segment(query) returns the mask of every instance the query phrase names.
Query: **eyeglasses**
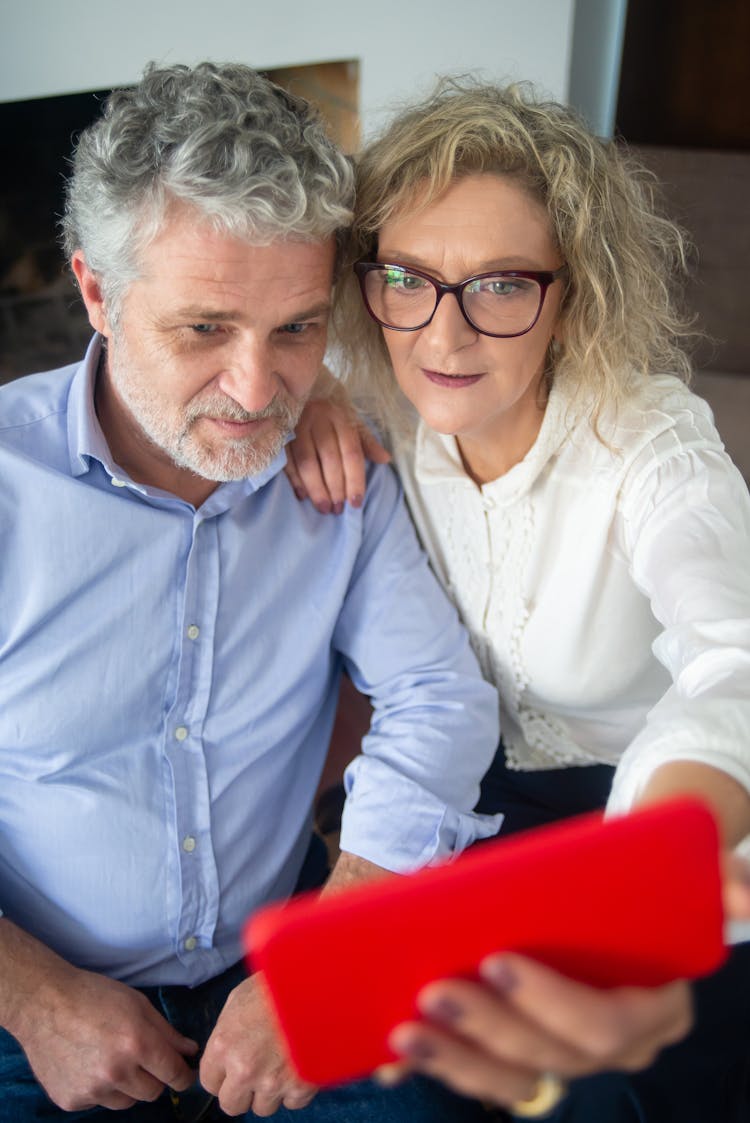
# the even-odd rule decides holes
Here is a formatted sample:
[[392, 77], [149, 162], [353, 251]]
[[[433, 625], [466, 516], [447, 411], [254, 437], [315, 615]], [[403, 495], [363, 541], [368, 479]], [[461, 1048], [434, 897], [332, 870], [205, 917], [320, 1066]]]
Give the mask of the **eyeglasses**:
[[367, 311], [381, 326], [398, 331], [414, 331], [428, 326], [443, 296], [449, 293], [455, 295], [463, 316], [472, 328], [482, 334], [499, 338], [520, 336], [531, 330], [539, 318], [548, 288], [567, 271], [565, 265], [554, 271], [530, 271], [522, 270], [498, 271], [476, 275], [456, 284], [446, 284], [424, 272], [389, 263], [358, 262], [354, 265]]

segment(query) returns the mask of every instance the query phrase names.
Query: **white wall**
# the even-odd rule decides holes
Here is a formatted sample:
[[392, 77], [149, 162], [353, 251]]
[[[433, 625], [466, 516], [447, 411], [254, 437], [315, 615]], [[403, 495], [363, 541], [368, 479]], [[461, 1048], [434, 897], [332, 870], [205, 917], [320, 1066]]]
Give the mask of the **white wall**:
[[202, 59], [242, 61], [259, 68], [355, 58], [361, 61], [360, 105], [365, 134], [375, 129], [390, 105], [431, 87], [435, 73], [477, 71], [490, 80], [529, 78], [554, 98], [567, 99], [575, 0], [94, 0], [0, 0], [0, 102], [134, 84], [147, 61], [194, 63]]

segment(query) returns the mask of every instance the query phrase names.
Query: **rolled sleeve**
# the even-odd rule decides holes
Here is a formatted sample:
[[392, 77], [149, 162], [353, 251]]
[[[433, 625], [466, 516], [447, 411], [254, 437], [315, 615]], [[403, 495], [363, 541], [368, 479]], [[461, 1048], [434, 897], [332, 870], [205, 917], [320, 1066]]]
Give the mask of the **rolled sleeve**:
[[381, 761], [363, 755], [354, 760], [345, 773], [347, 801], [344, 811], [340, 841], [340, 849], [367, 859], [392, 872], [403, 873], [452, 856], [478, 840], [491, 837], [498, 832], [504, 816], [462, 812]]
[[342, 825], [341, 848], [390, 870], [403, 872], [458, 852], [477, 839], [489, 837], [498, 831], [502, 817], [474, 814], [480, 781], [492, 761], [499, 739], [499, 708], [495, 689], [484, 680], [456, 612], [430, 570], [402, 502], [399, 489], [390, 470], [377, 469], [370, 482], [359, 563], [340, 619], [336, 643], [355, 686], [372, 700], [374, 711], [371, 729], [363, 743], [362, 752], [346, 772], [347, 801]]

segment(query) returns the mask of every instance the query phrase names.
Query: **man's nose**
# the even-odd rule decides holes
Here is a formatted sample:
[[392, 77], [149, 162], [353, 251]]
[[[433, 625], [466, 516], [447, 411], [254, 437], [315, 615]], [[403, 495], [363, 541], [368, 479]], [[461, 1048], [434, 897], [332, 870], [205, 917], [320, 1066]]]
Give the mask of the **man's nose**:
[[238, 341], [217, 379], [220, 390], [248, 412], [256, 412], [265, 408], [279, 391], [279, 378], [274, 366], [274, 357], [272, 348], [260, 342], [245, 339]]

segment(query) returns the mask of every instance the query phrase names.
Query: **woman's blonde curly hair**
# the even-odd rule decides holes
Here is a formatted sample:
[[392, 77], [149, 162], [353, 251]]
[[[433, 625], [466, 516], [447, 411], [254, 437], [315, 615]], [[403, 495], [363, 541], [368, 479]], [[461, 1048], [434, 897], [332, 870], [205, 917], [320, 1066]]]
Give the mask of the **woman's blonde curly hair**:
[[350, 264], [375, 255], [379, 230], [395, 216], [437, 200], [457, 179], [488, 172], [512, 178], [546, 209], [561, 256], [568, 269], [562, 312], [564, 322], [563, 341], [550, 349], [549, 377], [566, 381], [571, 395], [585, 394], [595, 431], [602, 408], [622, 402], [651, 374], [669, 372], [688, 380], [691, 367], [685, 344], [693, 333], [676, 302], [686, 273], [686, 242], [680, 229], [657, 212], [657, 180], [618, 143], [597, 139], [572, 109], [540, 98], [528, 84], [497, 86], [459, 79], [443, 79], [430, 97], [398, 114], [383, 134], [365, 148], [357, 162], [357, 203], [336, 301], [334, 323], [343, 359], [343, 373], [356, 399], [374, 419], [389, 428], [396, 424], [403, 406], [379, 328], [366, 314]]

